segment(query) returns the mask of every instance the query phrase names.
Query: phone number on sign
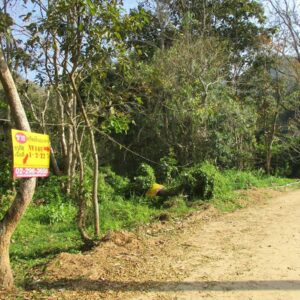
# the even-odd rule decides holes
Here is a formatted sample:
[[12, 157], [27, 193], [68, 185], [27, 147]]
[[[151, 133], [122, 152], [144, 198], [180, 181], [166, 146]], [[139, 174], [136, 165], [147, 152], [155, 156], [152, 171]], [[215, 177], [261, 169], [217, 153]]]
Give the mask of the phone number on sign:
[[45, 177], [49, 176], [49, 169], [45, 168], [14, 168], [13, 173], [13, 174], [15, 178], [24, 177]]

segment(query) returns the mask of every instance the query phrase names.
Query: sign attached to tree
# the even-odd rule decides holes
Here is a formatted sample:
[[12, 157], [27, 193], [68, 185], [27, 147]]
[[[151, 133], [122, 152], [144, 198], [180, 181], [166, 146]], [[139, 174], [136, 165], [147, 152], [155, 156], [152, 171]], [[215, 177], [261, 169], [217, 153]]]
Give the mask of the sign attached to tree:
[[48, 135], [41, 134], [30, 132], [13, 129], [11, 131], [12, 135], [13, 155], [13, 178], [38, 177], [45, 177], [49, 176], [50, 152], [50, 140]]

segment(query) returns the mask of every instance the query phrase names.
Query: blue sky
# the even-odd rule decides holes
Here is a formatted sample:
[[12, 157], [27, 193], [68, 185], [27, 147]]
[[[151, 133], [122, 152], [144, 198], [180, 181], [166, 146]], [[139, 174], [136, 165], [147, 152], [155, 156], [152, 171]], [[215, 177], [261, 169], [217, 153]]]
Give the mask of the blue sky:
[[124, 7], [129, 10], [129, 9], [133, 8], [137, 6], [138, 1], [134, 0], [123, 0], [124, 4]]

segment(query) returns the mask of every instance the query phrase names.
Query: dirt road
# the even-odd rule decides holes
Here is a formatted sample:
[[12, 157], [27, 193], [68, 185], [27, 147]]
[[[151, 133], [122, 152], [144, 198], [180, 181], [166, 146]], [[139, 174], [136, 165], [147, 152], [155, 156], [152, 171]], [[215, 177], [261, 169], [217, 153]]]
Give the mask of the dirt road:
[[172, 267], [185, 272], [185, 276], [181, 282], [160, 282], [157, 290], [139, 295], [131, 299], [250, 299], [265, 300], [269, 299], [294, 300], [300, 300], [300, 191], [295, 191], [283, 195], [264, 204], [226, 215], [213, 221], [198, 229], [194, 228], [193, 232], [181, 242], [175, 252], [182, 253], [174, 259]]
[[275, 198], [257, 201], [256, 204], [244, 209], [221, 215], [212, 209], [194, 214], [183, 220], [168, 224], [142, 228], [138, 234], [126, 233], [112, 235], [102, 246], [87, 254], [61, 254], [40, 274], [35, 275], [33, 289], [27, 297], [33, 293], [45, 299], [183, 299], [222, 299], [289, 300], [300, 300], [300, 190], [285, 193], [277, 193]]

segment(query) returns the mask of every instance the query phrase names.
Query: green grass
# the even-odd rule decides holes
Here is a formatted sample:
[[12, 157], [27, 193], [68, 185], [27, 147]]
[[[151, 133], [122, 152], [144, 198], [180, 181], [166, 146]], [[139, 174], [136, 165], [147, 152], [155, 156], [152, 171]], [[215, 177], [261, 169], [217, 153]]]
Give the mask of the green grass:
[[[38, 264], [44, 263], [59, 253], [65, 251], [71, 252], [78, 251], [81, 245], [81, 241], [74, 222], [69, 220], [70, 218], [65, 221], [48, 224], [43, 221], [48, 215], [40, 219], [40, 218], [45, 210], [45, 206], [37, 206], [31, 205], [26, 212], [15, 232], [12, 238], [10, 250], [10, 254], [17, 285], [23, 285], [27, 271], [32, 267]], [[69, 215], [75, 218], [74, 207], [69, 206]]]
[[222, 212], [230, 212], [244, 207], [243, 206], [240, 201], [240, 197], [237, 191], [245, 189], [254, 188], [279, 188], [291, 183], [295, 183], [297, 180], [293, 179], [270, 176], [266, 175], [261, 172], [257, 171], [246, 171], [228, 170], [221, 174], [227, 184], [227, 186], [224, 190], [211, 200], [211, 204], [215, 207]]
[[229, 183], [231, 190], [245, 189], [253, 187], [270, 187], [279, 186], [294, 182], [294, 179], [283, 178], [271, 176], [268, 176], [263, 173], [258, 171], [255, 172], [245, 171], [229, 170], [224, 172], [223, 176], [226, 178]]
[[109, 230], [116, 230], [124, 228], [131, 229], [140, 224], [149, 223], [160, 211], [159, 209], [155, 209], [148, 206], [147, 203], [139, 203], [134, 199], [130, 201], [124, 200], [120, 197], [115, 197], [114, 201], [108, 200], [103, 201], [100, 205], [100, 213], [101, 231], [106, 232]]

